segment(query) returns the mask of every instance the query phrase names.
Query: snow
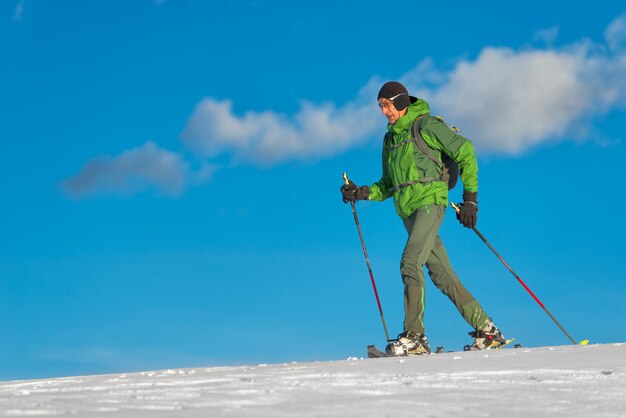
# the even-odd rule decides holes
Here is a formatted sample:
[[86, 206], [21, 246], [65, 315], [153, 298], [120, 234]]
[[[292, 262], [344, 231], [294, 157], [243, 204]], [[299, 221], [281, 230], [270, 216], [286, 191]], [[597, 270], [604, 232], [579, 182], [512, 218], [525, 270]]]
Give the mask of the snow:
[[166, 370], [112, 375], [87, 376], [21, 381], [0, 382], [0, 417], [49, 416], [96, 417], [303, 417], [490, 417], [626, 417], [626, 342], [602, 345], [525, 348], [510, 348], [494, 351], [445, 353], [419, 357], [371, 359], [351, 357], [343, 361]]

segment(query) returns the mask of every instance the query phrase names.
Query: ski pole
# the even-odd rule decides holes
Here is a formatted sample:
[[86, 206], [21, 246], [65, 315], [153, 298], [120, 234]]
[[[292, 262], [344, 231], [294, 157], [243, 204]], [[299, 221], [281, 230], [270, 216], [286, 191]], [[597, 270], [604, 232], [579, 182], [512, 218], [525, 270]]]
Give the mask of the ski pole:
[[[548, 310], [545, 306], [533, 292], [515, 272], [503, 258], [488, 241], [482, 233], [475, 227], [472, 227], [474, 231], [504, 265], [517, 280], [539, 305], [554, 322], [569, 339], [574, 345], [586, 345], [589, 340], [583, 340], [577, 343], [557, 320]], [[450, 204], [458, 214], [460, 212], [460, 208], [452, 202]]]
[[[389, 343], [390, 340], [381, 304], [371, 266], [365, 244], [360, 224], [355, 205], [355, 200], [350, 201], [355, 221], [360, 239], [366, 262], [370, 277], [371, 282], [377, 303], [386, 337], [386, 339]], [[345, 184], [349, 184], [349, 180], [347, 176], [346, 172], [344, 172], [343, 177]]]

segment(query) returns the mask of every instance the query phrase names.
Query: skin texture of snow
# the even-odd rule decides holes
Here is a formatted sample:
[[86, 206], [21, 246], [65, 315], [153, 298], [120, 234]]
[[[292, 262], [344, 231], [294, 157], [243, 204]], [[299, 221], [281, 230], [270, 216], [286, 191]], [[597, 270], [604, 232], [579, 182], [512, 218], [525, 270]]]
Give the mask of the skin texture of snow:
[[73, 377], [24, 381], [0, 382], [0, 417], [54, 416], [130, 418], [157, 417], [388, 417], [403, 416], [426, 417], [595, 417], [626, 417], [626, 343], [599, 345], [506, 349], [491, 351], [434, 354], [429, 356], [374, 359], [350, 358], [344, 361], [168, 370], [127, 374]]

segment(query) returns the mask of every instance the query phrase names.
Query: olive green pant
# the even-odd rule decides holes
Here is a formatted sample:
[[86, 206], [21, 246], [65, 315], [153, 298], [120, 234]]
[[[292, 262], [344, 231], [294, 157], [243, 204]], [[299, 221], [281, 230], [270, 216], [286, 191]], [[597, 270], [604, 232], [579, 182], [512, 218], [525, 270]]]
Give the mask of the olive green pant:
[[419, 334], [425, 332], [424, 319], [425, 297], [425, 279], [423, 265], [427, 266], [432, 281], [438, 289], [450, 298], [466, 321], [475, 329], [481, 329], [488, 324], [489, 318], [478, 302], [463, 285], [452, 268], [438, 231], [444, 218], [445, 212], [445, 206], [433, 204], [419, 208], [408, 218], [403, 221], [409, 236], [401, 259], [401, 273], [404, 285], [405, 320], [404, 325], [404, 331], [413, 331]]

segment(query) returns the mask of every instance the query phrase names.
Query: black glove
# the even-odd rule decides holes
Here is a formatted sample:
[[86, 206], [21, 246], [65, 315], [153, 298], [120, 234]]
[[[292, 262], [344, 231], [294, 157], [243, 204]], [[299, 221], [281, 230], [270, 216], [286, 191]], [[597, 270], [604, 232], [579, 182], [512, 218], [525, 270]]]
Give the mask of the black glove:
[[477, 213], [478, 209], [477, 202], [477, 192], [472, 192], [464, 191], [463, 195], [464, 203], [459, 204], [460, 209], [457, 214], [457, 218], [462, 225], [468, 228], [475, 228], [477, 221]]
[[345, 184], [341, 186], [340, 190], [342, 194], [344, 204], [350, 202], [348, 201], [367, 200], [371, 191], [368, 186], [357, 186], [350, 180], [348, 184]]

